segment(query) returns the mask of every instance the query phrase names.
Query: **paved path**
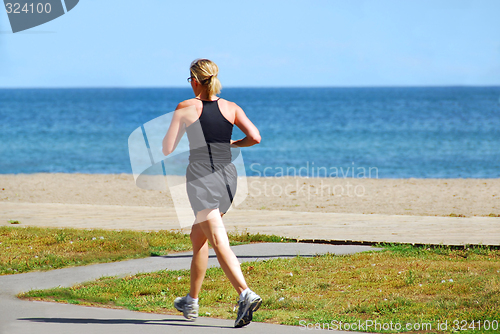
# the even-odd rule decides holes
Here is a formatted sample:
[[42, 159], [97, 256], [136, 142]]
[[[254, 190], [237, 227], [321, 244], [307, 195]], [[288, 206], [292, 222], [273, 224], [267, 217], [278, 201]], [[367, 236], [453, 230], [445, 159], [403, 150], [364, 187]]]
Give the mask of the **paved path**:
[[[16, 299], [14, 295], [22, 291], [60, 286], [65, 287], [104, 276], [123, 276], [140, 272], [148, 272], [166, 269], [172, 270], [189, 269], [192, 252], [188, 252], [159, 257], [155, 257], [111, 263], [61, 269], [44, 272], [35, 272], [23, 274], [0, 276], [0, 334], [45, 334], [70, 333], [74, 334], [147, 333], [202, 333], [207, 334], [233, 331], [234, 320], [224, 320], [202, 317], [198, 318], [196, 322], [189, 322], [181, 316], [163, 315], [135, 312], [125, 310], [105, 309], [72, 305], [42, 302], [32, 302]], [[269, 243], [234, 246], [232, 247], [241, 262], [281, 257], [310, 256], [327, 253], [346, 254], [377, 249], [367, 246], [328, 245], [295, 243]], [[246, 333], [303, 333], [303, 328], [253, 322], [240, 331]], [[209, 266], [218, 266], [215, 255], [211, 249], [209, 262]], [[342, 330], [335, 333], [349, 333]]]
[[[228, 231], [238, 230], [253, 233], [273, 234], [293, 238], [343, 241], [386, 242], [459, 245], [474, 244], [500, 245], [500, 218], [480, 217], [463, 218], [401, 215], [322, 213], [261, 210], [243, 210], [233, 209], [223, 218]], [[147, 230], [180, 229], [174, 210], [170, 208], [133, 206], [39, 203], [16, 203], [0, 202], [0, 225], [8, 225], [7, 221], [12, 219], [21, 221], [22, 225], [61, 227]]]

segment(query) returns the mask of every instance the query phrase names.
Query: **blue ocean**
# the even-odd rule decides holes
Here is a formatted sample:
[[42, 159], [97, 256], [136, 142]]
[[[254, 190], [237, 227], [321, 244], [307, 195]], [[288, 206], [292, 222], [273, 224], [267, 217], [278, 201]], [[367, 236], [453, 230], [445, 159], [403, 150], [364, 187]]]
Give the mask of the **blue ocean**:
[[[227, 88], [222, 90], [221, 97], [238, 103], [262, 133], [262, 143], [256, 146], [242, 149], [247, 175], [274, 176], [291, 175], [300, 170], [302, 176], [364, 177], [393, 178], [500, 178], [500, 87], [402, 87], [398, 88]], [[174, 110], [178, 102], [193, 97], [192, 90], [187, 88], [97, 89], [0, 89], [0, 173], [132, 173], [128, 147], [128, 137], [136, 129], [147, 122]], [[242, 138], [243, 133], [235, 128], [233, 139]]]

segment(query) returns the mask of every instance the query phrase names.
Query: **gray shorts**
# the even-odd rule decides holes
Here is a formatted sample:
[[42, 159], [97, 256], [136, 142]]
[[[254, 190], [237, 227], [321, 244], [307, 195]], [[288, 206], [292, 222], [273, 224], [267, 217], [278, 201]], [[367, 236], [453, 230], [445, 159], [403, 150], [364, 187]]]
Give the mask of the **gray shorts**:
[[237, 172], [235, 166], [231, 163], [190, 162], [186, 170], [186, 187], [189, 200], [195, 216], [200, 211], [206, 209], [219, 209], [221, 213], [226, 213], [232, 203], [237, 187]]

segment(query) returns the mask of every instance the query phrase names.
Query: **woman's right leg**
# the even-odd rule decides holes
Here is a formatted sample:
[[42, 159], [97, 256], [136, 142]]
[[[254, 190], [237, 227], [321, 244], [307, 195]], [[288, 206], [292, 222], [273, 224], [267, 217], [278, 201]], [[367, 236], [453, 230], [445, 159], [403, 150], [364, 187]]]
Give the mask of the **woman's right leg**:
[[248, 287], [242, 273], [239, 261], [230, 247], [227, 235], [220, 213], [218, 209], [206, 209], [198, 212], [196, 225], [199, 225], [205, 236], [211, 244], [217, 256], [217, 258], [223, 270], [238, 294], [240, 294]]

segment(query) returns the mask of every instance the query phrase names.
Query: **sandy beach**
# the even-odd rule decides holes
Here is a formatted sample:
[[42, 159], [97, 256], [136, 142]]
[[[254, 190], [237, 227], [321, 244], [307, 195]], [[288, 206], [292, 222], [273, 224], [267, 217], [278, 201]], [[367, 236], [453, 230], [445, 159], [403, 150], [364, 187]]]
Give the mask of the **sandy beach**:
[[[248, 210], [280, 210], [306, 212], [406, 215], [418, 216], [462, 216], [466, 217], [500, 215], [500, 179], [370, 179], [348, 178], [295, 178], [289, 177], [275, 178], [247, 177], [249, 195], [238, 208]], [[49, 203], [133, 206], [174, 207], [168, 191], [142, 190], [135, 185], [133, 176], [129, 174], [83, 174], [42, 173], [32, 174], [0, 175], [0, 202]]]

